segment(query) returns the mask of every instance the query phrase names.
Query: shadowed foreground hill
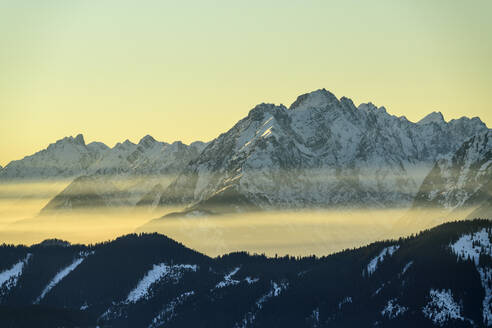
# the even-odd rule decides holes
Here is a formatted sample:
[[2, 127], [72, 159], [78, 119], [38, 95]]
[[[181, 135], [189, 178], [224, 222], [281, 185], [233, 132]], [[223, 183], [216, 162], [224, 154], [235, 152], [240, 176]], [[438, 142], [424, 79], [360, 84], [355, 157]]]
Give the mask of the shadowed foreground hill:
[[492, 242], [492, 221], [476, 220], [445, 224], [406, 239], [379, 242], [359, 249], [345, 251], [322, 258], [268, 258], [264, 256], [235, 253], [212, 259], [159, 234], [126, 235], [111, 242], [88, 246], [68, 244], [60, 241], [43, 243], [29, 247], [4, 245], [0, 247], [0, 327], [157, 327], [416, 327], [482, 327], [492, 324]]

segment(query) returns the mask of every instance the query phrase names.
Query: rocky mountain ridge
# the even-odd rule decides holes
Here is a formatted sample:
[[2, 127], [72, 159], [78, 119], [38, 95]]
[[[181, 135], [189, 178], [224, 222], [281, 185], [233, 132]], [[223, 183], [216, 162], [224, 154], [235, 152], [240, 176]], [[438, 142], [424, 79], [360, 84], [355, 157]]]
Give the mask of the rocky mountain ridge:
[[198, 157], [186, 166], [174, 182], [166, 188], [155, 189], [143, 198], [140, 204], [181, 204], [188, 205], [186, 212], [200, 213], [243, 210], [249, 207], [260, 209], [274, 208], [331, 207], [375, 207], [410, 206], [423, 180], [429, 172], [437, 159], [455, 151], [468, 139], [479, 133], [490, 130], [477, 118], [463, 118], [446, 122], [439, 113], [432, 113], [418, 123], [409, 122], [405, 117], [398, 117], [388, 114], [384, 107], [377, 107], [370, 103], [356, 107], [350, 99], [343, 97], [339, 100], [328, 91], [322, 89], [301, 96], [288, 108], [271, 104], [260, 104], [228, 131], [209, 143]]
[[51, 144], [45, 149], [19, 160], [8, 163], [0, 172], [0, 181], [11, 181], [73, 178], [84, 175], [113, 175], [117, 174], [144, 175], [160, 175], [170, 173], [176, 173], [189, 159], [197, 156], [206, 144], [202, 142], [195, 142], [187, 146], [178, 140], [171, 144], [157, 141], [149, 135], [145, 136], [136, 145], [128, 140], [116, 144], [112, 149], [99, 141], [86, 144], [82, 133], [74, 137], [66, 137]]

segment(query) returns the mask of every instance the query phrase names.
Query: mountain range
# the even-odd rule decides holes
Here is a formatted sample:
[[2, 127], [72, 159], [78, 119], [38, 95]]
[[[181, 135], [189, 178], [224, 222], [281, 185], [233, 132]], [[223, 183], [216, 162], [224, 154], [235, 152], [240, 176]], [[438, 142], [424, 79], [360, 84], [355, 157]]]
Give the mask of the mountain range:
[[478, 134], [488, 132], [486, 125], [477, 118], [463, 118], [446, 122], [440, 113], [432, 113], [416, 123], [388, 114], [383, 106], [379, 108], [371, 104], [362, 104], [356, 108], [349, 98], [338, 99], [331, 93], [323, 89], [299, 97], [289, 108], [267, 104], [258, 105], [244, 118], [228, 131], [209, 143], [197, 158], [189, 162], [176, 179], [168, 187], [153, 191], [144, 197], [139, 204], [180, 204], [187, 205], [186, 213], [200, 214], [255, 209], [319, 207], [343, 208], [362, 207], [406, 207], [411, 205], [423, 181], [437, 160], [455, 152], [469, 139]]
[[166, 184], [178, 173], [180, 169], [201, 152], [206, 144], [198, 141], [188, 145], [178, 141], [170, 144], [157, 141], [152, 137], [148, 135], [144, 137], [136, 144], [128, 140], [116, 144], [112, 149], [100, 142], [85, 143], [83, 135], [79, 134], [75, 137], [66, 137], [50, 145], [45, 149], [21, 160], [13, 161], [0, 170], [0, 182], [16, 182], [29, 180], [42, 181], [51, 181], [59, 179], [73, 179], [70, 185], [45, 206], [43, 213], [51, 210], [79, 208], [95, 206], [132, 206], [157, 185]]
[[85, 175], [112, 175], [124, 173], [134, 175], [159, 175], [178, 172], [181, 166], [187, 163], [190, 159], [195, 157], [203, 150], [205, 143], [199, 141], [186, 145], [178, 141], [171, 144], [157, 141], [152, 137], [148, 135], [144, 137], [136, 144], [128, 140], [117, 144], [112, 148], [100, 142], [94, 142], [86, 144], [82, 133], [74, 137], [66, 137], [51, 144], [47, 148], [25, 158], [8, 163], [0, 172], [0, 181], [39, 180], [49, 179], [74, 178]]
[[384, 241], [320, 258], [268, 257], [243, 253], [233, 253], [215, 258], [205, 256], [159, 234], [126, 235], [110, 242], [87, 246], [70, 244], [59, 240], [49, 240], [29, 247], [6, 245], [0, 246], [0, 326], [7, 327], [238, 327], [485, 327], [492, 325], [492, 244], [492, 222], [487, 220], [472, 220], [445, 224], [405, 239]]

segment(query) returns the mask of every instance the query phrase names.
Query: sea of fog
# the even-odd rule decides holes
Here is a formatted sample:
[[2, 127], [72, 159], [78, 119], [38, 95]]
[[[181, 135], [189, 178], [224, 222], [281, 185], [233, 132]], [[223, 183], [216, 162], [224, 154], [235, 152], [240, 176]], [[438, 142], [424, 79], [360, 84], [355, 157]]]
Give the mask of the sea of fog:
[[290, 254], [296, 256], [313, 255], [324, 256], [344, 249], [362, 246], [375, 241], [409, 235], [444, 222], [459, 218], [445, 218], [432, 211], [411, 211], [404, 209], [322, 210], [281, 211], [243, 213], [208, 217], [193, 217], [156, 219], [164, 215], [182, 209], [173, 207], [155, 209], [122, 207], [109, 209], [94, 208], [74, 211], [60, 212], [55, 215], [39, 215], [39, 211], [48, 203], [51, 198], [68, 185], [69, 181], [59, 181], [55, 183], [35, 183], [7, 184], [0, 185], [0, 243], [32, 245], [48, 238], [58, 238], [74, 243], [95, 243], [110, 240], [125, 234], [137, 232], [158, 232], [210, 256], [215, 256], [235, 251], [246, 251], [252, 253], [263, 253], [270, 256]]

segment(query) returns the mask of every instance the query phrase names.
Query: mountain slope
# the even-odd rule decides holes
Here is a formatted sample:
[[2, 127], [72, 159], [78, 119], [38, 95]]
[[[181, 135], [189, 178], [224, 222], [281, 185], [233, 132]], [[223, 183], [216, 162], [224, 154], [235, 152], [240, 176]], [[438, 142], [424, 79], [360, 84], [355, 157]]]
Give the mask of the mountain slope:
[[169, 187], [154, 190], [139, 203], [162, 205], [176, 203], [190, 205], [186, 211], [209, 212], [243, 210], [249, 206], [253, 208], [343, 207], [385, 207], [410, 205], [421, 183], [436, 159], [456, 150], [464, 141], [477, 133], [489, 130], [478, 118], [465, 118], [445, 122], [439, 114], [433, 113], [418, 123], [409, 122], [406, 118], [393, 116], [387, 113], [383, 106], [379, 108], [371, 104], [363, 104], [356, 108], [350, 99], [344, 97], [339, 100], [331, 93], [323, 89], [300, 96], [289, 108], [267, 104], [258, 105], [232, 128], [208, 144], [198, 158], [190, 162], [179, 176]]
[[197, 157], [205, 146], [203, 142], [195, 142], [189, 145], [178, 142], [170, 144], [159, 142], [150, 136], [144, 136], [137, 145], [127, 140], [123, 143], [119, 143], [107, 154], [89, 168], [90, 174], [78, 178], [73, 181], [44, 207], [41, 212], [47, 213], [70, 209], [98, 207], [133, 206], [145, 195], [157, 187], [167, 186], [170, 182], [188, 162]]
[[424, 181], [415, 199], [414, 207], [426, 207], [441, 208], [447, 211], [470, 208], [477, 208], [477, 211], [471, 215], [492, 215], [490, 211], [492, 202], [492, 132], [488, 131], [475, 136], [468, 140], [453, 154], [438, 161]]
[[410, 238], [376, 243], [358, 249], [345, 251], [322, 258], [272, 258], [235, 253], [212, 259], [191, 250], [161, 235], [128, 235], [112, 242], [90, 246], [68, 245], [59, 241], [30, 246], [32, 247], [0, 245], [0, 326], [23, 313], [37, 320], [37, 327], [57, 327], [50, 313], [58, 311], [74, 319], [63, 326], [162, 327], [351, 327], [371, 326], [394, 327], [480, 327], [492, 325], [491, 252], [492, 222], [477, 220], [445, 224]]
[[127, 191], [119, 188], [106, 177], [82, 176], [77, 178], [71, 183], [61, 192], [48, 202], [41, 211], [41, 213], [49, 213], [58, 210], [64, 210], [96, 208], [111, 206], [123, 206], [131, 204], [131, 194]]

